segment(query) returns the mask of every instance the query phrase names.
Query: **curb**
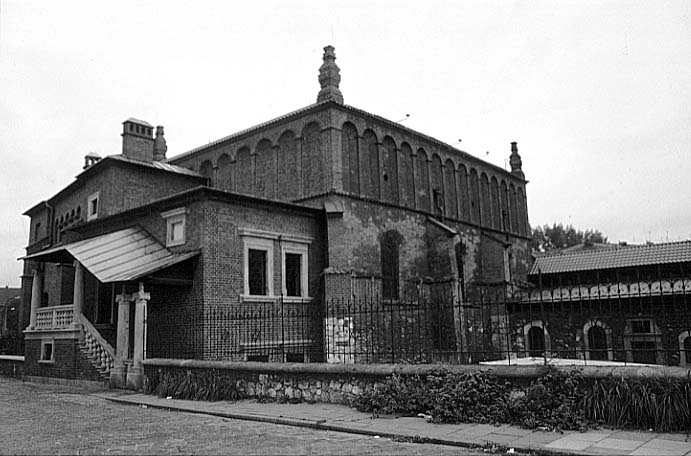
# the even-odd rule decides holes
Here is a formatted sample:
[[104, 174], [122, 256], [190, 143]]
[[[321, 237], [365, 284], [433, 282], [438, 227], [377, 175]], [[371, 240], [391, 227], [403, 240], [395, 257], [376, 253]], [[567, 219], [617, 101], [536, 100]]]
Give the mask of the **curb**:
[[[112, 402], [134, 406], [145, 405], [149, 408], [181, 412], [209, 415], [232, 419], [290, 426], [368, 436], [377, 436], [391, 439], [395, 441], [422, 444], [433, 444], [456, 447], [475, 449], [485, 448], [489, 445], [495, 447], [497, 451], [505, 452], [509, 447], [486, 440], [484, 444], [480, 443], [449, 440], [418, 435], [413, 436], [404, 434], [382, 432], [325, 423], [324, 421], [308, 420], [260, 415], [214, 411], [146, 403], [115, 397], [96, 394], [97, 396]], [[572, 453], [531, 447], [511, 446], [519, 454], [554, 456], [562, 456], [576, 454]]]

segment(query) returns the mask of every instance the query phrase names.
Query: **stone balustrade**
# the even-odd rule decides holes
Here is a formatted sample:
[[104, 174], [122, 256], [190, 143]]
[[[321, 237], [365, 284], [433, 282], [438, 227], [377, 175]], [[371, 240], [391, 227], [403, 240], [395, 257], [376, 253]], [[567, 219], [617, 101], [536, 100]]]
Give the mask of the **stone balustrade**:
[[74, 314], [73, 305], [69, 304], [70, 305], [53, 306], [40, 308], [36, 310], [36, 323], [35, 330], [43, 331], [63, 329], [69, 328], [73, 322]]
[[94, 327], [89, 323], [87, 319], [81, 316], [80, 319], [84, 332], [84, 346], [90, 359], [94, 361], [95, 367], [105, 374], [109, 374], [114, 364], [115, 353], [113, 347], [105, 341]]

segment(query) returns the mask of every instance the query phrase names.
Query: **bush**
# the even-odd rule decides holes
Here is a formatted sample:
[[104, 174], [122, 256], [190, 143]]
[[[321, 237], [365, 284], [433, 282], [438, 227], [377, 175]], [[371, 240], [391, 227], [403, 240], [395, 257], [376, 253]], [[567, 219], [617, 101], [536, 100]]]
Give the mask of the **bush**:
[[381, 414], [396, 414], [410, 416], [415, 416], [420, 413], [431, 415], [434, 422], [469, 422], [490, 423], [503, 422], [507, 419], [508, 389], [493, 376], [482, 372], [471, 374], [457, 374], [441, 371], [423, 378], [416, 376], [406, 378], [396, 375], [391, 377], [381, 386], [365, 392], [354, 401], [353, 406], [361, 411], [371, 412], [376, 415]]
[[552, 430], [568, 429], [573, 430], [585, 430], [589, 425], [581, 405], [585, 385], [581, 376], [576, 372], [565, 373], [557, 370], [549, 370], [547, 373], [537, 378], [523, 391], [517, 393], [510, 404], [510, 422], [531, 429], [540, 427]]
[[691, 380], [680, 381], [667, 378], [645, 379], [607, 378], [586, 382], [577, 371], [564, 372], [551, 369], [525, 387], [512, 386], [487, 373], [457, 374], [441, 371], [423, 378], [416, 376], [411, 377], [391, 376], [381, 386], [366, 391], [351, 404], [359, 410], [379, 414], [395, 414], [413, 416], [422, 413], [430, 415], [433, 422], [453, 423], [462, 422], [515, 424], [528, 428], [543, 428], [551, 430], [581, 430], [600, 425], [605, 425], [617, 428], [650, 429], [660, 432], [687, 431], [691, 428]]

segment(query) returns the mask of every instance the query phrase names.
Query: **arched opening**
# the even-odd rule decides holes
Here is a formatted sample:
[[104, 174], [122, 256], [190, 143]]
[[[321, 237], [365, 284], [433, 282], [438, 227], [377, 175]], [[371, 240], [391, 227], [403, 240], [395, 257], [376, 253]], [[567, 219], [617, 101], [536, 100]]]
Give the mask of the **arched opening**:
[[527, 337], [528, 347], [527, 347], [529, 356], [534, 357], [540, 357], [544, 356], [545, 348], [545, 336], [543, 328], [539, 326], [532, 326], [528, 331]]
[[691, 366], [691, 335], [690, 331], [685, 331], [678, 335], [679, 346], [680, 352], [679, 365], [683, 367]]
[[[213, 176], [213, 165], [211, 161], [207, 160], [206, 160], [202, 162], [202, 163], [199, 170], [200, 174], [210, 180], [212, 180]], [[212, 181], [210, 185], [214, 185]]]
[[606, 335], [604, 329], [599, 326], [595, 325], [590, 327], [587, 333], [588, 346], [589, 360], [607, 360], [608, 356]]

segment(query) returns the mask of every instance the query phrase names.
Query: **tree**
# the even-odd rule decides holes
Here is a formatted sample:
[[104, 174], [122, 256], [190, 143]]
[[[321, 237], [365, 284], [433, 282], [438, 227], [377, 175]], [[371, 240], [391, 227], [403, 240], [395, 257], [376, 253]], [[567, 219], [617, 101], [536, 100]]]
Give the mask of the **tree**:
[[577, 230], [571, 225], [564, 226], [562, 223], [553, 223], [552, 226], [547, 225], [539, 226], [532, 229], [532, 239], [530, 243], [531, 248], [542, 252], [557, 249], [565, 248], [584, 243], [607, 243], [607, 238], [597, 229]]

